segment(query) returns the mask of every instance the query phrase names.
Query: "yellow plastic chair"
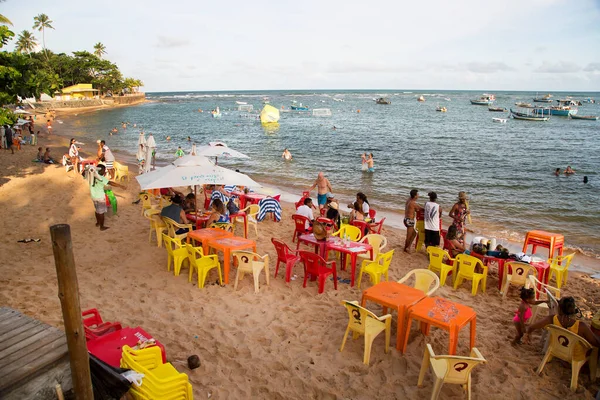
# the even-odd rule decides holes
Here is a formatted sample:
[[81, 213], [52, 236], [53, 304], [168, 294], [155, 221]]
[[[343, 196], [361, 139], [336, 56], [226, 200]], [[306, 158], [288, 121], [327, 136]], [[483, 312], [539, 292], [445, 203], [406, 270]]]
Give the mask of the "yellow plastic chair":
[[420, 219], [417, 219], [416, 221], [415, 228], [416, 232], [417, 230], [417, 235], [415, 249], [416, 252], [420, 252], [422, 249], [425, 243], [425, 235], [424, 220]]
[[564, 256], [558, 256], [554, 258], [551, 258], [547, 261], [550, 266], [549, 281], [554, 277], [556, 281], [556, 287], [560, 289], [563, 284], [566, 285], [568, 276], [568, 269], [574, 257], [575, 253]]
[[195, 247], [190, 244], [186, 244], [187, 252], [190, 266], [188, 282], [191, 282], [194, 270], [197, 272], [198, 284], [198, 288], [203, 288], [206, 282], [206, 278], [210, 270], [214, 268], [217, 268], [220, 284], [223, 285], [222, 272], [220, 263], [217, 255], [204, 255], [201, 247]]
[[152, 203], [153, 195], [150, 195], [152, 194], [145, 192], [138, 194], [142, 204], [142, 212], [141, 210], [142, 215], [143, 215], [145, 211], [151, 209], [155, 208]]
[[194, 226], [191, 224], [182, 224], [178, 223], [171, 219], [167, 217], [161, 217], [167, 226], [168, 234], [171, 238], [175, 238], [181, 240], [187, 238], [187, 233], [176, 234], [176, 230], [183, 228], [187, 228], [189, 232], [194, 231]]
[[122, 349], [121, 367], [131, 369], [144, 375], [141, 386], [133, 385], [129, 391], [135, 399], [163, 399], [167, 400], [176, 399], [193, 400], [193, 395], [192, 386], [189, 384], [188, 377], [185, 373], [180, 373], [169, 363], [163, 364], [161, 352], [159, 347], [154, 346], [139, 350], [135, 350], [125, 344]]
[[426, 344], [426, 347], [418, 380], [418, 387], [423, 387], [423, 380], [430, 364], [434, 377], [434, 386], [431, 400], [438, 399], [441, 389], [444, 383], [459, 384], [467, 391], [467, 398], [471, 400], [471, 373], [474, 367], [480, 364], [487, 362], [476, 347], [471, 349], [470, 357], [443, 355], [436, 355], [433, 350], [431, 344]]
[[[518, 287], [523, 286], [529, 287], [530, 282], [528, 278], [530, 276], [537, 276], [537, 271], [535, 267], [529, 264], [513, 261], [515, 262], [507, 262], [505, 266], [506, 276], [504, 277], [501, 291], [503, 301], [506, 297], [510, 286], [512, 284]], [[512, 273], [508, 273], [509, 270]]]
[[163, 232], [167, 231], [167, 227], [163, 220], [161, 219], [160, 214], [160, 210], [151, 208], [144, 211], [143, 216], [149, 220], [150, 225], [149, 236], [149, 243], [151, 243], [152, 238], [152, 234], [155, 233], [157, 240], [157, 247], [162, 247], [162, 236]]
[[[380, 234], [367, 234], [360, 239], [359, 243], [367, 243], [372, 246], [373, 250], [373, 257], [371, 258], [370, 252], [357, 254], [357, 260], [368, 261], [377, 261], [378, 257], [381, 252], [387, 245], [387, 238]], [[346, 257], [346, 265], [349, 265], [350, 261], [350, 257]]]
[[114, 180], [117, 181], [125, 179], [130, 180], [129, 177], [129, 167], [125, 165], [119, 163], [115, 161], [113, 165], [115, 172], [115, 176]]
[[[455, 280], [456, 278], [456, 266], [455, 259], [451, 257], [447, 251], [440, 248], [432, 246], [428, 246], [426, 250], [429, 256], [429, 263], [428, 270], [435, 272], [439, 272], [440, 278], [440, 282], [441, 286], [444, 286], [448, 276], [452, 271], [452, 279]], [[452, 263], [452, 265], [445, 263], [444, 260], [447, 260]]]
[[596, 379], [596, 370], [598, 355], [598, 348], [593, 347], [589, 342], [582, 337], [564, 328], [552, 324], [544, 327], [550, 334], [550, 341], [549, 346], [536, 372], [540, 375], [545, 365], [555, 357], [567, 362], [571, 363], [572, 373], [570, 389], [573, 391], [577, 390], [579, 373], [582, 366], [589, 361], [590, 373], [592, 381]]
[[259, 254], [247, 251], [235, 251], [231, 253], [237, 261], [237, 271], [234, 286], [234, 292], [237, 288], [239, 280], [243, 279], [245, 273], [250, 273], [253, 275], [254, 283], [254, 289], [255, 293], [259, 293], [259, 281], [260, 273], [265, 269], [265, 276], [266, 284], [269, 285], [269, 255], [260, 256]]
[[[472, 256], [464, 254], [458, 254], [455, 259], [458, 271], [454, 283], [454, 287], [455, 291], [462, 283], [464, 279], [472, 281], [472, 295], [475, 296], [480, 282], [482, 282], [482, 292], [485, 293], [487, 281], [488, 267], [483, 265], [481, 260]], [[477, 265], [483, 270], [483, 273], [479, 273], [475, 272]]]
[[385, 353], [389, 353], [389, 347], [390, 341], [392, 316], [389, 314], [379, 317], [367, 309], [360, 306], [358, 301], [342, 301], [341, 304], [347, 308], [349, 320], [347, 328], [339, 351], [342, 352], [344, 348], [349, 332], [353, 331], [353, 339], [357, 339], [360, 335], [364, 335], [365, 339], [365, 345], [363, 363], [369, 366], [372, 344], [375, 338], [383, 331], [385, 331]]
[[174, 239], [163, 233], [162, 238], [165, 244], [167, 250], [168, 256], [167, 270], [170, 271], [171, 264], [173, 264], [174, 275], [178, 276], [180, 272], [183, 263], [188, 257], [187, 251], [185, 247], [179, 239]]
[[211, 228], [215, 228], [220, 229], [231, 232], [234, 232], [234, 225], [231, 223], [213, 223], [208, 227]]
[[363, 274], [368, 274], [370, 278], [372, 285], [376, 285], [381, 281], [381, 277], [385, 275], [385, 279], [387, 282], [389, 278], [388, 274], [390, 265], [394, 254], [394, 249], [385, 253], [379, 255], [376, 261], [364, 260], [362, 263], [361, 268], [359, 272], [358, 283], [358, 289], [360, 289]]
[[[255, 230], [256, 235], [258, 238], [258, 225], [257, 216], [260, 210], [259, 204], [252, 204], [239, 211], [247, 213], [246, 215], [248, 226], [253, 225]], [[234, 226], [238, 223], [243, 223], [243, 217], [238, 217], [232, 219]]]
[[414, 275], [414, 288], [418, 289], [424, 292], [427, 296], [431, 296], [440, 286], [440, 280], [438, 276], [430, 270], [426, 269], [413, 269], [407, 273], [404, 277], [399, 280], [398, 279], [398, 283], [403, 283], [407, 281], [410, 277]]
[[337, 236], [341, 238], [348, 237], [350, 241], [357, 242], [359, 241], [362, 236], [362, 232], [361, 232], [360, 228], [350, 225], [345, 225], [337, 231], [333, 233], [332, 232], [332, 236]]
[[171, 197], [167, 195], [162, 195], [158, 197], [158, 200], [160, 208], [163, 208], [172, 204]]
[[543, 283], [538, 280], [535, 275], [528, 275], [529, 283], [529, 287], [533, 287], [536, 293], [536, 298], [542, 300], [546, 300], [550, 302], [550, 306], [546, 303], [541, 303], [537, 305], [532, 305], [532, 316], [530, 320], [530, 324], [534, 323], [539, 312], [543, 310], [548, 310], [550, 314], [553, 310], [557, 314], [558, 306], [558, 300], [560, 300], [560, 289], [554, 287]]

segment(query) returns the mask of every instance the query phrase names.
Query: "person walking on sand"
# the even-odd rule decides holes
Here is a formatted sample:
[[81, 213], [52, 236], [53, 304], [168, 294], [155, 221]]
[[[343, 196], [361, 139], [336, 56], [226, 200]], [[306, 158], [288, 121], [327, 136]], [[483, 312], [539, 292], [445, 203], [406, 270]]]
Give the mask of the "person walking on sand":
[[416, 236], [415, 223], [416, 217], [416, 213], [422, 209], [422, 207], [416, 203], [416, 202], [419, 197], [417, 188], [410, 191], [410, 196], [407, 200], [405, 206], [405, 216], [403, 222], [407, 230], [407, 231], [404, 249], [405, 252], [410, 252], [409, 248], [410, 248]]
[[114, 169], [113, 165], [114, 165], [115, 158], [112, 152], [108, 146], [106, 144], [104, 140], [103, 140], [99, 143], [101, 144], [102, 152], [102, 158], [104, 158], [104, 162], [106, 167], [106, 171], [109, 178], [112, 178], [114, 173]]
[[440, 242], [440, 220], [442, 213], [441, 208], [437, 202], [437, 194], [433, 192], [428, 193], [429, 201], [425, 203], [424, 210], [424, 224], [425, 230], [424, 243], [426, 247], [433, 246], [439, 246]]
[[285, 148], [282, 154], [282, 158], [287, 161], [291, 160], [293, 158], [291, 152], [286, 148]]
[[361, 168], [363, 172], [367, 171], [368, 167], [367, 162], [368, 162], [366, 154], [367, 153], [363, 153], [361, 156], [362, 167]]
[[467, 205], [468, 198], [464, 191], [460, 191], [458, 194], [458, 200], [453, 206], [449, 214], [450, 217], [453, 218], [453, 224], [457, 230], [457, 236], [459, 240], [464, 238], [465, 232], [465, 221], [470, 212]]
[[371, 152], [367, 160], [367, 171], [372, 173], [373, 172], [375, 171], [374, 164], [373, 154]]
[[310, 193], [316, 186], [318, 191], [318, 200], [319, 210], [325, 207], [327, 200], [327, 194], [333, 192], [332, 187], [328, 179], [324, 176], [323, 172], [319, 172], [317, 178], [315, 182], [308, 190]]
[[50, 135], [52, 132], [52, 128], [51, 121], [52, 120], [48, 119], [46, 124], [47, 128], [48, 135]]
[[96, 225], [102, 232], [110, 228], [105, 226], [104, 227], [105, 215], [103, 215], [107, 212], [106, 199], [104, 188], [107, 185], [113, 186], [125, 189], [123, 185], [110, 181], [104, 176], [106, 172], [105, 166], [100, 164], [94, 172], [92, 169], [93, 179], [90, 183], [90, 193], [95, 209]]
[[79, 148], [76, 143], [76, 141], [73, 137], [70, 141], [69, 155], [73, 168], [74, 171], [76, 175], [79, 173], [79, 151], [78, 153]]

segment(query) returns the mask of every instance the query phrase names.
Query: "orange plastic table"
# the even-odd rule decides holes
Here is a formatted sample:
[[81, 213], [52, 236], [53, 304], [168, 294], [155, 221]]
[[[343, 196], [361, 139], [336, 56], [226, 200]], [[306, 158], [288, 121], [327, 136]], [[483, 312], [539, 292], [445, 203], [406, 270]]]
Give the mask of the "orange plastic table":
[[229, 273], [230, 265], [231, 251], [246, 250], [251, 248], [253, 252], [256, 252], [256, 242], [245, 238], [237, 237], [226, 237], [228, 238], [211, 239], [207, 241], [207, 245], [215, 250], [222, 251], [224, 255], [224, 280], [225, 284], [229, 284]]
[[475, 346], [476, 323], [476, 313], [472, 308], [438, 297], [426, 297], [415, 305], [409, 308], [403, 343], [401, 353], [405, 352], [409, 337], [412, 320], [421, 321], [421, 332], [427, 336], [431, 325], [448, 331], [450, 335], [449, 346], [449, 355], [456, 355], [459, 331], [470, 322], [470, 346], [471, 350]]
[[187, 242], [189, 243], [191, 239], [201, 243], [203, 247], [203, 253], [207, 255], [208, 247], [207, 245], [209, 240], [229, 237], [233, 237], [233, 233], [228, 231], [223, 230], [218, 228], [207, 228], [203, 229], [195, 230], [188, 233], [187, 238]]
[[367, 300], [374, 302], [383, 306], [383, 315], [387, 314], [387, 308], [391, 308], [397, 310], [398, 314], [397, 325], [397, 334], [396, 349], [400, 350], [403, 337], [407, 308], [414, 305], [426, 297], [426, 294], [422, 291], [409, 286], [391, 281], [393, 282], [382, 282], [363, 291], [361, 303], [361, 307], [365, 307]]
[[533, 245], [532, 253], [535, 254], [537, 247], [549, 248], [549, 258], [553, 258], [556, 250], [558, 250], [560, 256], [563, 256], [564, 237], [563, 235], [539, 230], [535, 230], [527, 232], [522, 252], [526, 253], [529, 245]]

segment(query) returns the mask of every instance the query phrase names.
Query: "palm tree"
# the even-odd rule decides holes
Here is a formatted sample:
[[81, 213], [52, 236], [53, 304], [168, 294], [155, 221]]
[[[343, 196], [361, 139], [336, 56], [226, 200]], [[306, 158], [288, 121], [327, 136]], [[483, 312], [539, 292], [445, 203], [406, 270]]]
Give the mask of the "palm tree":
[[37, 44], [37, 41], [30, 31], [24, 30], [20, 35], [19, 33], [18, 39], [16, 44], [16, 48], [17, 52], [29, 54], [34, 51]]
[[33, 29], [37, 29], [37, 30], [42, 32], [43, 38], [43, 46], [46, 57], [48, 59], [45, 43], [45, 30], [49, 28], [50, 29], [54, 29], [52, 25], [51, 24], [53, 23], [46, 14], [39, 14], [38, 16], [34, 17], [34, 22]]
[[94, 53], [98, 58], [102, 58], [102, 54], [106, 54], [106, 47], [100, 42], [99, 42], [94, 45]]

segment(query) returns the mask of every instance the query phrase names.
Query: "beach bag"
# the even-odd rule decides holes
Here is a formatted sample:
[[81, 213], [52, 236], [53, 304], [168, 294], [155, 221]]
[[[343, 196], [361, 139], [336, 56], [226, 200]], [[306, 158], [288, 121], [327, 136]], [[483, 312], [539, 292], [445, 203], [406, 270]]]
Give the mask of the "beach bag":
[[230, 215], [233, 214], [237, 214], [240, 210], [238, 206], [235, 203], [232, 197], [227, 204], [227, 209]]

